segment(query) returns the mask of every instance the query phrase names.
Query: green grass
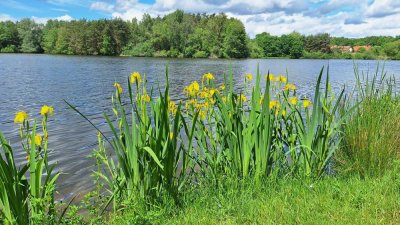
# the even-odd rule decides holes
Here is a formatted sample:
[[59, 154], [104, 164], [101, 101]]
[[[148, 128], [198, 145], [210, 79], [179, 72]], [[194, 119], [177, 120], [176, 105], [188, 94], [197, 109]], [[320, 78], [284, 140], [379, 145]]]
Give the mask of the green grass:
[[202, 185], [186, 194], [185, 202], [182, 208], [177, 208], [173, 206], [165, 206], [148, 210], [136, 205], [123, 213], [111, 215], [108, 221], [112, 224], [400, 224], [400, 177], [398, 171], [393, 171], [379, 178], [360, 179], [355, 177], [348, 178], [334, 177], [326, 177], [321, 180], [314, 182], [292, 179], [285, 179], [278, 182], [266, 182], [261, 185], [257, 186], [250, 182], [240, 182], [236, 180], [225, 181], [223, 187], [217, 188], [211, 185]]
[[400, 97], [396, 95], [396, 87], [394, 78], [387, 77], [383, 67], [378, 65], [373, 75], [359, 73], [356, 65], [355, 72], [357, 82], [355, 95], [351, 104], [360, 104], [351, 116], [347, 117], [342, 129], [343, 135], [343, 139], [340, 148], [335, 157], [336, 164], [336, 168], [339, 172], [349, 174], [355, 174], [362, 177], [369, 176], [378, 176], [383, 174], [387, 170], [392, 168], [395, 160], [399, 160], [400, 156], [400, 131], [396, 128], [400, 127]]
[[342, 147], [336, 156], [337, 168], [341, 173], [356, 173], [362, 177], [367, 176], [375, 176], [380, 175], [393, 166], [393, 161], [400, 158], [400, 131], [396, 128], [400, 127], [400, 97], [385, 96], [377, 99], [365, 99], [359, 109], [348, 121], [343, 129], [344, 137]]

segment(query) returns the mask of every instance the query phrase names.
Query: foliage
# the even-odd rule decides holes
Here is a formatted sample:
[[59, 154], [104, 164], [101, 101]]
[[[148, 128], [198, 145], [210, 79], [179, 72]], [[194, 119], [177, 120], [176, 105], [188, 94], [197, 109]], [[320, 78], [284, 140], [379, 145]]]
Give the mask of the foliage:
[[[385, 58], [396, 59], [400, 58], [398, 45], [399, 37], [383, 36], [373, 36], [361, 38], [330, 37], [330, 34], [323, 33], [312, 35], [305, 35], [295, 32], [278, 36], [274, 36], [265, 32], [258, 34], [252, 39], [248, 38], [243, 24], [239, 19], [229, 18], [224, 13], [218, 14], [189, 14], [179, 9], [162, 17], [152, 17], [148, 14], [144, 14], [142, 20], [133, 19], [129, 22], [119, 19], [79, 20], [67, 21], [50, 20], [44, 25], [35, 23], [32, 19], [23, 19], [18, 22], [0, 22], [0, 52], [18, 52], [81, 55], [114, 55], [158, 57], [231, 58], [243, 58], [247, 57], [258, 58], [268, 57], [313, 58], [332, 58], [381, 59]], [[363, 46], [372, 45], [374, 49], [364, 52], [351, 54], [346, 52], [332, 52], [331, 45]]]
[[330, 35], [326, 33], [324, 33], [322, 34], [310, 35], [305, 37], [304, 42], [304, 50], [308, 52], [319, 52], [328, 53], [331, 51], [330, 47], [331, 39]]
[[[121, 84], [115, 83], [116, 92], [112, 99], [112, 108], [115, 118], [111, 119], [106, 113], [104, 116], [113, 134], [111, 140], [99, 132], [99, 148], [95, 152], [96, 161], [101, 168], [95, 174], [99, 182], [104, 184], [108, 192], [108, 201], [103, 204], [105, 210], [112, 201], [114, 212], [129, 202], [143, 200], [149, 204], [163, 203], [165, 194], [171, 197], [175, 204], [180, 204], [183, 189], [197, 179], [208, 177], [217, 184], [225, 177], [252, 179], [257, 183], [266, 178], [290, 175], [297, 177], [317, 178], [323, 176], [340, 140], [338, 134], [341, 122], [335, 118], [343, 94], [336, 98], [331, 94], [327, 72], [325, 91], [320, 90], [323, 73], [323, 68], [318, 78], [313, 101], [304, 98], [301, 103], [296, 95], [296, 86], [289, 83], [286, 77], [282, 75], [275, 77], [268, 73], [265, 77], [266, 81], [265, 88], [261, 87], [261, 74], [257, 72], [254, 87], [252, 84], [253, 74], [245, 74], [243, 92], [236, 93], [233, 88], [233, 76], [232, 71], [221, 87], [217, 88], [214, 82], [215, 78], [213, 74], [207, 73], [203, 75], [201, 82], [194, 81], [183, 90], [187, 97], [183, 103], [176, 104], [169, 98], [168, 68], [166, 74], [167, 82], [165, 91], [159, 93], [159, 97], [155, 99], [147, 94], [145, 78], [135, 71], [128, 80], [127, 97]], [[116, 158], [110, 157], [106, 150], [106, 141], [111, 146]], [[79, 112], [76, 108], [69, 104], [75, 111]], [[248, 102], [246, 95], [250, 95]]]
[[245, 30], [244, 26], [240, 21], [236, 20], [230, 20], [227, 25], [226, 30], [226, 32], [224, 40], [224, 47], [225, 51], [224, 52], [227, 57], [232, 58], [245, 58], [248, 56], [247, 39]]
[[52, 115], [52, 107], [44, 106], [41, 112], [43, 116], [42, 125], [42, 134], [37, 133], [36, 125], [36, 120], [31, 128], [26, 112], [17, 112], [15, 119], [15, 123], [21, 123], [20, 128], [20, 133], [22, 140], [22, 146], [27, 155], [26, 157], [27, 161], [23, 162], [21, 166], [18, 167], [14, 159], [14, 152], [11, 146], [6, 140], [2, 133], [0, 133], [0, 145], [2, 152], [0, 155], [0, 207], [2, 214], [2, 222], [6, 224], [57, 224], [57, 218], [54, 197], [56, 183], [59, 173], [54, 171], [54, 165], [49, 165], [48, 154], [48, 143], [47, 122], [48, 116]]
[[342, 145], [336, 157], [337, 167], [340, 173], [354, 173], [362, 177], [377, 176], [384, 174], [388, 170], [392, 169], [395, 161], [399, 159], [400, 153], [400, 133], [392, 127], [400, 127], [400, 117], [398, 113], [400, 109], [400, 99], [396, 94], [394, 78], [386, 78], [386, 73], [379, 74], [379, 68], [378, 66], [374, 74], [371, 79], [368, 74], [360, 76], [356, 66], [356, 71], [357, 83], [354, 104], [360, 102], [361, 106], [347, 119], [343, 129], [343, 140]]

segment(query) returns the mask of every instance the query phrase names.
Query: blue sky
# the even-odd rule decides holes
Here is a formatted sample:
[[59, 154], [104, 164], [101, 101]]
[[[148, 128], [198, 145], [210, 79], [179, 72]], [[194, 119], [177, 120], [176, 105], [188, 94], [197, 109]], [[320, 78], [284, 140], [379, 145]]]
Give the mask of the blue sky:
[[193, 13], [216, 13], [223, 12], [230, 16], [240, 19], [245, 25], [250, 37], [263, 31], [278, 35], [297, 31], [304, 34], [312, 34], [326, 32], [336, 36], [358, 37], [372, 35], [400, 35], [400, 24], [394, 21], [400, 21], [400, 0], [0, 0], [0, 21], [9, 20], [17, 21], [22, 18], [30, 18], [44, 24], [48, 19], [71, 20], [76, 19], [121, 18], [125, 20], [136, 18], [140, 20], [144, 13], [148, 13], [153, 16], [163, 15], [178, 9]]

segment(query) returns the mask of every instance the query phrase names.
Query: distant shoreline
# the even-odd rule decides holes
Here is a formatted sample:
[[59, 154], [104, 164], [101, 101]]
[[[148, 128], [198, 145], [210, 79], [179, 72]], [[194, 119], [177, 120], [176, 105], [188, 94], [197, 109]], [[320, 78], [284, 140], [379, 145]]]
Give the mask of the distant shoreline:
[[113, 57], [136, 58], [149, 58], [172, 59], [198, 59], [219, 60], [223, 59], [228, 60], [235, 60], [258, 59], [283, 59], [298, 60], [304, 59], [327, 60], [332, 59], [355, 60], [383, 60], [387, 61], [388, 60], [399, 61], [399, 59], [392, 59], [388, 57], [383, 57], [361, 58], [356, 58], [357, 53], [352, 53], [353, 58], [340, 57], [336, 57], [332, 54], [325, 54], [324, 57], [302, 57], [298, 58], [284, 57], [258, 57], [236, 58], [221, 58], [209, 57], [205, 58], [185, 57], [177, 57], [155, 56], [135, 56], [120, 54], [122, 55], [94, 55], [62, 54], [40, 53], [26, 53], [20, 52], [18, 53], [0, 53], [0, 55], [40, 55], [63, 56], [74, 56], [97, 57]]

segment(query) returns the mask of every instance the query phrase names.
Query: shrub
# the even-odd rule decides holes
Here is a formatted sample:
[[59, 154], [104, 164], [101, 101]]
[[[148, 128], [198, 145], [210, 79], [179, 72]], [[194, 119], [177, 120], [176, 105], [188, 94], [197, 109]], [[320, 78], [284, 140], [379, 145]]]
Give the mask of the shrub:
[[371, 176], [378, 176], [384, 174], [387, 170], [392, 168], [394, 161], [400, 157], [400, 131], [396, 128], [400, 127], [400, 98], [394, 95], [394, 84], [392, 79], [385, 79], [385, 73], [378, 77], [378, 68], [372, 80], [368, 80], [368, 77], [359, 77], [356, 68], [357, 83], [356, 98], [356, 102], [361, 102], [356, 111], [348, 118], [343, 128], [343, 141], [340, 150], [336, 156], [337, 167], [341, 173], [355, 173], [362, 177]]
[[197, 51], [193, 56], [193, 58], [207, 58], [208, 57], [208, 53], [204, 51]]
[[138, 44], [134, 47], [131, 49], [127, 49], [123, 51], [123, 54], [126, 55], [144, 57], [152, 57], [155, 51], [153, 47], [151, 42], [144, 42]]
[[1, 49], [1, 53], [17, 53], [18, 51], [17, 47], [14, 45], [9, 45]]

